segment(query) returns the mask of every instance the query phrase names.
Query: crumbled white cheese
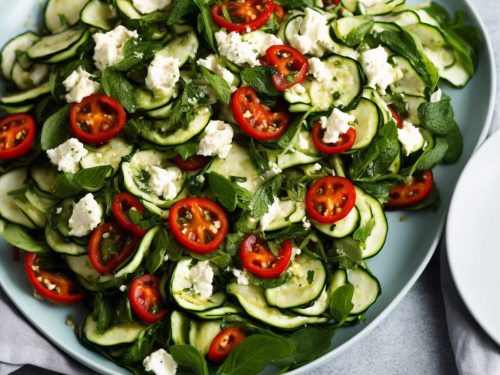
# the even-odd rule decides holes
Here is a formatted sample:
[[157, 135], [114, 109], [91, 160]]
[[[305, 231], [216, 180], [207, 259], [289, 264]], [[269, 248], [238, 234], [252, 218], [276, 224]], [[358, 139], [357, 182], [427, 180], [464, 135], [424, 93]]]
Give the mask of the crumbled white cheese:
[[236, 32], [226, 33], [223, 29], [214, 34], [218, 47], [218, 52], [232, 62], [239, 65], [243, 64], [247, 64], [251, 66], [261, 65], [257, 57], [264, 55], [267, 48], [273, 45], [280, 45], [284, 43], [281, 40], [272, 34], [257, 31], [242, 35]]
[[312, 168], [315, 171], [320, 171], [322, 168], [321, 164], [317, 163], [315, 163]]
[[200, 295], [201, 299], [208, 299], [212, 295], [213, 291], [213, 284], [214, 272], [209, 262], [207, 260], [198, 262], [195, 266], [191, 267], [190, 272], [190, 278], [192, 282], [192, 287], [195, 293]]
[[63, 82], [63, 84], [67, 92], [65, 98], [68, 103], [80, 103], [82, 99], [95, 93], [99, 90], [100, 86], [98, 82], [92, 80], [93, 76], [82, 68], [80, 65], [76, 70], [71, 73]]
[[398, 139], [401, 143], [404, 151], [407, 156], [421, 148], [424, 142], [423, 136], [422, 135], [418, 128], [414, 126], [411, 122], [407, 121], [403, 121], [403, 127], [397, 129]]
[[171, 2], [171, 0], [132, 0], [133, 5], [140, 13], [145, 14], [151, 13], [157, 11], [162, 10], [168, 6]]
[[61, 214], [62, 212], [62, 207], [58, 207], [56, 210], [56, 214]]
[[222, 66], [220, 59], [216, 54], [212, 54], [203, 59], [197, 60], [197, 64], [204, 67], [214, 73], [222, 77], [230, 86], [232, 92], [236, 91], [237, 87], [234, 84], [235, 75], [229, 70]]
[[198, 181], [200, 184], [204, 183], [206, 179], [205, 179], [204, 175], [200, 175], [196, 176], [197, 183]]
[[204, 131], [204, 134], [199, 144], [197, 154], [205, 156], [217, 156], [223, 159], [226, 158], [232, 146], [232, 140], [234, 133], [234, 131], [230, 125], [220, 120], [211, 120], [208, 124]]
[[284, 44], [282, 40], [273, 34], [267, 33], [260, 31], [256, 31], [249, 33], [242, 36], [243, 41], [250, 43], [254, 52], [259, 56], [263, 56], [268, 48], [274, 45], [282, 45]]
[[281, 214], [281, 209], [280, 200], [278, 197], [274, 196], [274, 200], [273, 204], [268, 207], [268, 212], [263, 215], [260, 220], [260, 226], [263, 231], [267, 230], [269, 226], [273, 221], [278, 216]]
[[238, 284], [241, 285], [248, 286], [249, 284], [249, 276], [247, 271], [245, 270], [238, 270], [240, 269], [233, 268], [232, 270], [232, 274], [236, 277], [237, 281]]
[[269, 178], [273, 177], [281, 173], [282, 171], [282, 169], [278, 167], [277, 163], [271, 162], [269, 164], [269, 169], [261, 175], [261, 179], [265, 180]]
[[146, 85], [151, 91], [166, 95], [170, 93], [174, 88], [180, 77], [180, 73], [179, 68], [180, 64], [179, 60], [173, 57], [157, 54], [149, 66], [147, 76], [145, 81]]
[[301, 84], [296, 84], [291, 87], [285, 90], [285, 92], [287, 99], [291, 102], [301, 102], [304, 100], [303, 96], [306, 92], [306, 88]]
[[147, 170], [150, 176], [148, 184], [157, 196], [161, 197], [166, 200], [171, 200], [175, 198], [178, 193], [177, 186], [176, 182], [178, 182], [182, 175], [182, 171], [178, 167], [174, 166], [169, 167], [165, 169], [161, 168], [157, 166], [150, 166]]
[[175, 375], [177, 371], [178, 366], [173, 357], [168, 352], [163, 349], [159, 349], [152, 353], [143, 360], [143, 364], [145, 371], [154, 373], [156, 375]]
[[314, 58], [309, 59], [309, 71], [319, 83], [324, 82], [329, 83], [333, 81], [333, 75], [330, 69], [326, 65], [323, 61], [316, 57], [312, 57]]
[[121, 292], [125, 292], [127, 289], [127, 285], [122, 284], [119, 288], [119, 289]]
[[124, 57], [124, 48], [126, 43], [131, 39], [135, 39], [139, 38], [138, 32], [128, 30], [125, 26], [119, 25], [114, 29], [106, 33], [97, 33], [93, 35], [95, 46], [93, 58], [96, 66], [99, 70], [103, 70], [107, 67], [111, 66], [121, 61]]
[[103, 213], [101, 207], [94, 198], [93, 193], [89, 193], [82, 198], [81, 198], [79, 202], [75, 204], [72, 214], [69, 220], [69, 226], [70, 230], [69, 235], [79, 237], [84, 236], [88, 234], [99, 225]]
[[292, 254], [291, 258], [292, 262], [294, 260], [296, 256], [300, 255], [302, 251], [301, 250], [301, 249], [296, 247], [292, 247]]
[[441, 101], [442, 97], [442, 91], [439, 87], [435, 92], [431, 94], [430, 98], [430, 102], [433, 103], [435, 103]]
[[307, 216], [304, 216], [302, 219], [302, 224], [304, 228], [309, 229], [311, 228], [311, 223], [308, 219]]
[[355, 117], [338, 109], [339, 108], [334, 108], [334, 109], [328, 118], [323, 115], [320, 119], [321, 127], [325, 130], [322, 141], [325, 143], [337, 143], [341, 135], [345, 134], [351, 128], [350, 123], [355, 122]]
[[290, 44], [305, 54], [310, 54], [318, 57], [322, 56], [325, 52], [331, 48], [330, 31], [327, 18], [322, 14], [310, 8], [305, 8], [305, 14], [299, 27], [299, 32], [290, 37]]
[[74, 138], [70, 138], [65, 142], [57, 147], [56, 148], [47, 150], [47, 154], [52, 164], [58, 167], [58, 170], [63, 172], [70, 173], [75, 173], [80, 169], [79, 163], [83, 157], [84, 157], [88, 154], [88, 150], [84, 146], [78, 139]]
[[35, 64], [33, 68], [31, 70], [29, 74], [30, 78], [32, 82], [35, 86], [39, 85], [47, 75], [49, 71], [49, 69], [48, 65], [39, 64]]
[[377, 90], [384, 95], [388, 86], [403, 77], [400, 69], [394, 67], [387, 61], [389, 56], [386, 50], [381, 46], [378, 47], [365, 51], [361, 55], [361, 57], [363, 68], [367, 76], [369, 82], [369, 86]]

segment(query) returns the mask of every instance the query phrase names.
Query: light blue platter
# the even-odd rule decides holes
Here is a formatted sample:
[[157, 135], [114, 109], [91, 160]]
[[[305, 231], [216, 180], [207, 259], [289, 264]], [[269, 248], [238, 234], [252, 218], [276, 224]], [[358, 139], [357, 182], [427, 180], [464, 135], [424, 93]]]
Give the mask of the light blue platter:
[[[461, 127], [464, 137], [464, 151], [459, 161], [451, 166], [436, 168], [435, 177], [441, 193], [442, 202], [438, 212], [429, 211], [414, 213], [392, 213], [388, 214], [389, 224], [389, 232], [385, 248], [375, 257], [367, 262], [382, 284], [382, 295], [366, 314], [367, 324], [361, 324], [348, 328], [341, 329], [335, 337], [330, 352], [319, 359], [289, 374], [306, 374], [316, 367], [327, 362], [362, 338], [382, 320], [386, 317], [412, 286], [424, 269], [432, 255], [439, 240], [455, 184], [465, 164], [477, 146], [484, 140], [494, 110], [496, 78], [491, 45], [486, 34], [485, 29], [477, 14], [467, 0], [442, 0], [438, 2], [452, 12], [459, 9], [465, 10], [467, 15], [466, 20], [481, 29], [485, 43], [481, 53], [479, 67], [476, 75], [464, 90], [444, 89], [452, 98], [457, 120]], [[76, 339], [72, 329], [65, 324], [66, 316], [71, 315], [79, 321], [85, 313], [81, 305], [69, 308], [54, 306], [34, 298], [32, 290], [25, 276], [21, 263], [13, 260], [9, 245], [0, 240], [0, 284], [11, 299], [28, 320], [56, 345], [79, 361], [100, 373], [107, 374], [123, 374], [126, 370], [116, 366], [101, 356], [81, 346]], [[37, 31], [44, 0], [24, 0], [20, 1], [0, 0], [0, 45], [25, 30]], [[4, 88], [3, 83], [0, 83], [0, 93]], [[400, 220], [403, 214], [407, 220]]]

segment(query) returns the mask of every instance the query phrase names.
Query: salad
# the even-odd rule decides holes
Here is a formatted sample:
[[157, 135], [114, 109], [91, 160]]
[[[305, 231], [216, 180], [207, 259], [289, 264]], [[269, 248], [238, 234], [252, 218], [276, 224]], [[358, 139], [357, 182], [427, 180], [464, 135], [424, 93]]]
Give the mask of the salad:
[[9, 93], [0, 98], [0, 109], [8, 114], [0, 119], [0, 235], [23, 253], [24, 268], [37, 297], [56, 304], [82, 303], [89, 315], [76, 329], [80, 343], [135, 373], [174, 374], [177, 370], [199, 374], [257, 374], [270, 364], [277, 373], [298, 367], [328, 352], [336, 330], [345, 325], [364, 324], [364, 314], [381, 294], [381, 286], [366, 260], [383, 249], [388, 229], [386, 210], [433, 209], [440, 201], [432, 170], [438, 164], [454, 163], [462, 152], [462, 137], [449, 99], [437, 83], [463, 88], [475, 72], [480, 41], [478, 31], [464, 23], [462, 12], [453, 18], [436, 2], [408, 5], [402, 0], [232, 0], [219, 2], [195, 0], [47, 0], [42, 33], [27, 32], [12, 39], [2, 48], [0, 70], [9, 84]]

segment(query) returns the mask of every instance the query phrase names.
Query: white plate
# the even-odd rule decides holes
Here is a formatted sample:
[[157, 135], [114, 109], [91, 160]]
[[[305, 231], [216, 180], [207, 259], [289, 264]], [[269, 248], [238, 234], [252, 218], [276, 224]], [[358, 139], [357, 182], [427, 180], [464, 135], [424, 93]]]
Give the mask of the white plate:
[[460, 294], [469, 310], [480, 325], [491, 337], [496, 343], [500, 345], [500, 241], [499, 237], [500, 229], [500, 132], [496, 132], [479, 150], [469, 161], [460, 178], [456, 188], [450, 208], [446, 230], [447, 250], [452, 275]]

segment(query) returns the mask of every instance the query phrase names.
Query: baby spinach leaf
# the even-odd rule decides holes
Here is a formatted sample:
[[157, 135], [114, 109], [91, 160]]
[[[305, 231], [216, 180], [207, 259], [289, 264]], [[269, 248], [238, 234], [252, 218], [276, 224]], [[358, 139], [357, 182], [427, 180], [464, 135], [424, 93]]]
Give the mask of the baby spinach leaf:
[[421, 170], [426, 170], [432, 168], [441, 162], [444, 158], [447, 152], [448, 148], [448, 144], [445, 138], [437, 136], [436, 138], [434, 147], [429, 151], [424, 153], [421, 158], [420, 157], [416, 164], [416, 169]]
[[136, 108], [135, 100], [134, 91], [132, 84], [127, 80], [123, 74], [111, 68], [107, 68], [102, 71], [101, 81], [102, 87], [106, 95], [110, 96], [114, 98], [130, 113], [135, 112]]
[[207, 375], [209, 374], [207, 362], [197, 349], [190, 345], [175, 345], [169, 347], [170, 353], [181, 369], [189, 370], [189, 371], [197, 375]]
[[351, 284], [347, 284], [339, 287], [335, 290], [332, 296], [330, 303], [330, 314], [338, 321], [340, 326], [349, 315], [352, 310], [354, 306], [352, 302], [352, 298], [354, 293], [354, 286]]
[[44, 151], [54, 148], [65, 142], [69, 138], [71, 134], [70, 128], [68, 124], [68, 118], [70, 109], [70, 105], [66, 105], [59, 110], [48, 118], [43, 125], [41, 136], [41, 146]]
[[94, 300], [93, 309], [93, 318], [97, 323], [97, 331], [100, 333], [104, 333], [111, 324], [113, 316], [113, 309], [105, 296], [101, 293], [96, 293]]
[[83, 169], [75, 174], [68, 173], [60, 174], [57, 176], [53, 194], [59, 198], [66, 198], [79, 193], [85, 190], [88, 191], [94, 191], [98, 190], [104, 186], [105, 180], [109, 177], [113, 170], [111, 166], [99, 166], [97, 167]]
[[272, 80], [272, 76], [276, 71], [275, 67], [267, 66], [257, 66], [250, 68], [246, 68], [241, 71], [241, 79], [254, 89], [259, 93], [269, 96], [277, 96], [282, 94], [275, 88]]
[[457, 161], [461, 154], [463, 149], [463, 138], [460, 130], [455, 121], [452, 127], [446, 136], [446, 140], [448, 145], [448, 148], [443, 159], [443, 163], [453, 163]]
[[162, 227], [160, 227], [153, 240], [149, 255], [146, 259], [145, 266], [149, 273], [153, 273], [157, 271], [161, 266], [163, 264], [167, 249], [169, 245], [169, 239], [166, 230]]
[[216, 375], [238, 375], [242, 374], [249, 375], [257, 375], [265, 367], [271, 363], [275, 363], [289, 357], [294, 353], [295, 347], [292, 341], [283, 337], [260, 334], [255, 334], [250, 336], [236, 346], [218, 370]]
[[205, 78], [213, 88], [218, 98], [225, 104], [229, 104], [231, 97], [231, 91], [228, 83], [220, 76], [215, 74], [203, 66], [199, 66], [200, 70]]
[[295, 346], [295, 351], [291, 357], [279, 363], [281, 364], [290, 364], [297, 366], [311, 361], [322, 356], [324, 354], [330, 350], [331, 343], [332, 339], [336, 332], [337, 327], [332, 325], [328, 326], [316, 327], [309, 327], [303, 328], [291, 334], [288, 338]]
[[450, 97], [444, 94], [441, 100], [437, 102], [425, 102], [421, 104], [418, 109], [418, 115], [422, 125], [424, 127], [435, 134], [442, 135], [446, 135], [455, 124], [454, 117], [454, 113], [451, 104]]
[[48, 250], [48, 248], [44, 241], [41, 241], [32, 236], [27, 230], [19, 225], [11, 223], [8, 223], [0, 219], [0, 235], [10, 244], [23, 250], [36, 253], [40, 252], [44, 252]]

